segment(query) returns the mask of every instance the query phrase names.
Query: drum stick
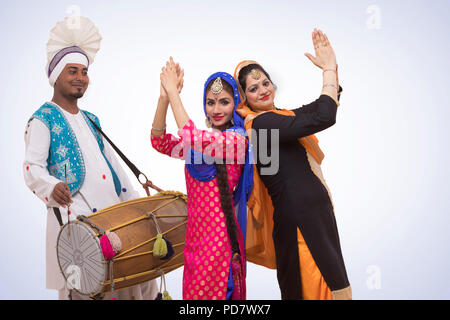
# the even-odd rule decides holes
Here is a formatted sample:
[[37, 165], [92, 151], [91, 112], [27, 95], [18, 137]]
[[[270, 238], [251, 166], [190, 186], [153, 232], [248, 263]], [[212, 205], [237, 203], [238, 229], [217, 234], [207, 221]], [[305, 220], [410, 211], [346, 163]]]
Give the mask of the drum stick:
[[[70, 204], [69, 202], [67, 211], [68, 215], [68, 234], [70, 237], [70, 213], [71, 215], [70, 208]], [[67, 167], [66, 163], [64, 166], [65, 170], [65, 183], [67, 186], [67, 169], [66, 165]]]

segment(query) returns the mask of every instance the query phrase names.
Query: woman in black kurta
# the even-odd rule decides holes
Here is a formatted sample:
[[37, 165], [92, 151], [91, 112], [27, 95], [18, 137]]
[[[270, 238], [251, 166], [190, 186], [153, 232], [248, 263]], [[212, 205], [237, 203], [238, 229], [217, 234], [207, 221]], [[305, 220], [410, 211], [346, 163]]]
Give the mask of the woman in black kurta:
[[[247, 99], [246, 103], [253, 111], [241, 111], [250, 123], [253, 130], [251, 139], [256, 157], [256, 170], [270, 196], [273, 207], [273, 242], [275, 249], [277, 275], [283, 299], [351, 299], [351, 291], [344, 264], [331, 197], [320, 170], [320, 151], [313, 155], [318, 148], [311, 135], [326, 129], [335, 124], [339, 93], [343, 90], [338, 84], [337, 69], [331, 63], [321, 66], [324, 71], [324, 89], [321, 96], [313, 103], [291, 111], [274, 111], [274, 107], [270, 108], [270, 95], [275, 94], [271, 90], [271, 81], [269, 76], [259, 64], [250, 61], [239, 67], [236, 75], [242, 87], [242, 93]], [[325, 35], [316, 30], [313, 37], [318, 59], [311, 56], [316, 64], [320, 65], [320, 45], [326, 43], [331, 48]], [[275, 151], [279, 153], [278, 170], [271, 172], [276, 161]], [[268, 163], [266, 158], [260, 158], [266, 153], [273, 160]], [[340, 88], [334, 92], [325, 89], [329, 87]], [[274, 129], [278, 137], [271, 134]], [[299, 143], [299, 138], [305, 139], [310, 138]]]

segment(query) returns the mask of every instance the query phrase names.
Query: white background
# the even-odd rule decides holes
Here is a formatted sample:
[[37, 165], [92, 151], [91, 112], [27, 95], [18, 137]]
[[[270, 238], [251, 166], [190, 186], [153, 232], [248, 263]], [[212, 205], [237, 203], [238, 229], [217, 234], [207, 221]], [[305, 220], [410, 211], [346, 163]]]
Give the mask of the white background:
[[[1, 203], [0, 226], [0, 299], [56, 299], [57, 292], [45, 289], [45, 206], [24, 185], [22, 170], [25, 124], [33, 112], [53, 96], [44, 71], [46, 62], [45, 45], [52, 27], [65, 17], [80, 13], [94, 21], [103, 36], [102, 46], [90, 70], [91, 86], [79, 106], [98, 115], [105, 131], [139, 168], [161, 188], [186, 192], [182, 162], [161, 155], [151, 148], [149, 134], [159, 92], [159, 72], [170, 54], [185, 68], [185, 86], [181, 97], [189, 114], [198, 127], [204, 127], [202, 104], [203, 83], [215, 71], [233, 72], [238, 62], [245, 59], [257, 60], [267, 69], [278, 88], [276, 102], [277, 107], [294, 108], [315, 100], [321, 92], [321, 73], [303, 54], [312, 51], [311, 32], [315, 26], [326, 32], [337, 54], [343, 92], [336, 125], [318, 136], [326, 156], [322, 168], [333, 197], [345, 262], [355, 299], [450, 299], [449, 221], [449, 153], [448, 149], [449, 125], [449, 27], [450, 5], [448, 1], [263, 1], [231, 1], [0, 1], [0, 71]], [[247, 281], [248, 299], [280, 299], [275, 271], [249, 264]], [[182, 269], [167, 275], [169, 293], [175, 299], [181, 299]], [[169, 113], [168, 130], [176, 133], [175, 122]]]

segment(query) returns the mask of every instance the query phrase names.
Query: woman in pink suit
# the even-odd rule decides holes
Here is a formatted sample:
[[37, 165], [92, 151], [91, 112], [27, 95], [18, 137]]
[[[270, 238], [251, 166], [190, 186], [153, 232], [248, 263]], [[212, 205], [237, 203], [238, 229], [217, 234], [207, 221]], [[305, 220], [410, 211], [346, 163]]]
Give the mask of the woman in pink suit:
[[[222, 72], [214, 74], [206, 81], [203, 99], [207, 122], [213, 130], [209, 131], [199, 130], [191, 120], [184, 108], [179, 95], [183, 82], [183, 73], [171, 58], [161, 72], [161, 93], [153, 125], [151, 138], [152, 146], [159, 152], [172, 157], [186, 160], [185, 172], [187, 191], [188, 220], [187, 224], [185, 250], [185, 262], [183, 278], [183, 298], [188, 300], [215, 299], [225, 299], [242, 300], [246, 297], [245, 278], [245, 236], [242, 231], [246, 229], [246, 202], [250, 193], [252, 180], [251, 173], [252, 168], [248, 160], [248, 142], [243, 129], [243, 120], [235, 111], [240, 102], [237, 84], [232, 76]], [[165, 133], [165, 120], [169, 102], [179, 129], [178, 137]]]

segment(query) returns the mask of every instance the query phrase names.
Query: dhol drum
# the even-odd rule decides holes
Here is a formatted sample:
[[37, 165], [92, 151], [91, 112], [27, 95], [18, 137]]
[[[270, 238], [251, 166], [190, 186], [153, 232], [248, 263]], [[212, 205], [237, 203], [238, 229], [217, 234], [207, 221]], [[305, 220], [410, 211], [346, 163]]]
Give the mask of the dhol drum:
[[[152, 196], [123, 202], [104, 209], [88, 216], [78, 216], [76, 220], [65, 224], [60, 230], [57, 241], [57, 256], [61, 272], [66, 279], [68, 288], [93, 298], [100, 298], [109, 292], [133, 286], [156, 278], [184, 265], [184, 247], [186, 232], [187, 212], [186, 197], [183, 193], [169, 191]], [[106, 258], [102, 238], [113, 233], [117, 248], [117, 240], [121, 246], [120, 251], [114, 253], [113, 257]], [[162, 239], [166, 241], [169, 253], [165, 256], [155, 256], [153, 251], [155, 242]]]

